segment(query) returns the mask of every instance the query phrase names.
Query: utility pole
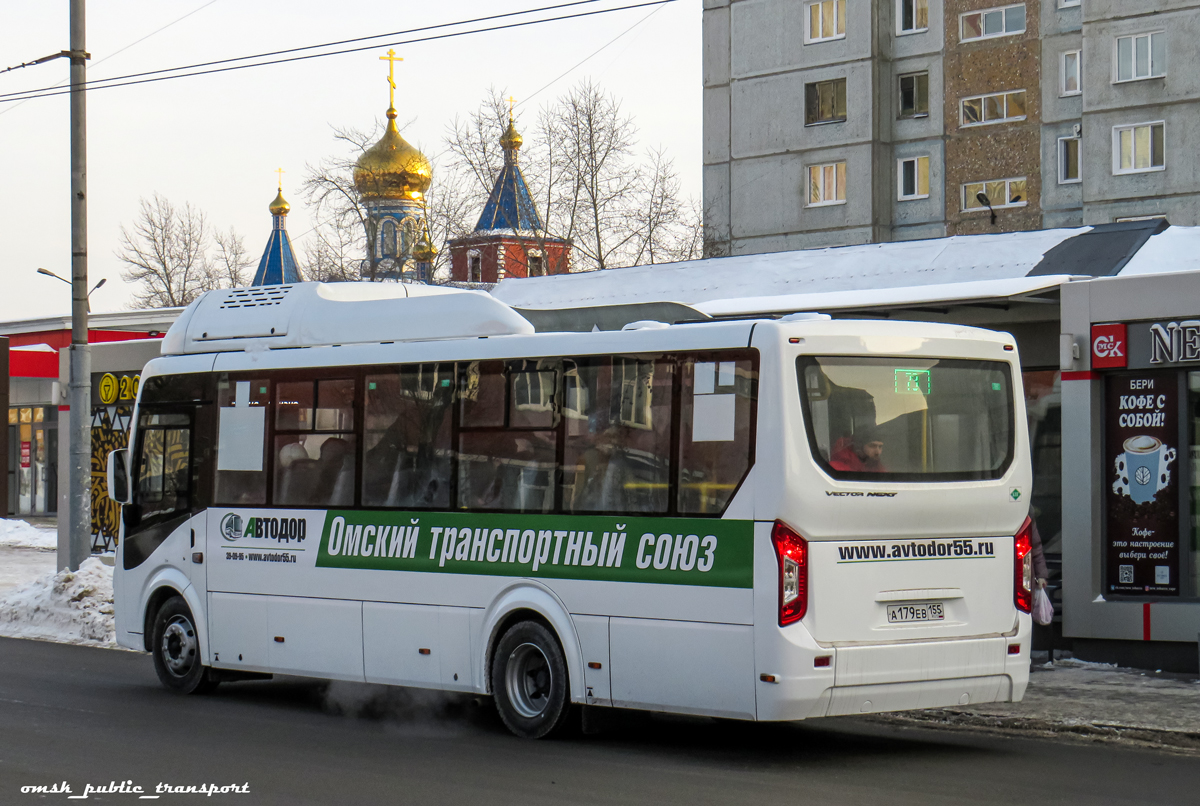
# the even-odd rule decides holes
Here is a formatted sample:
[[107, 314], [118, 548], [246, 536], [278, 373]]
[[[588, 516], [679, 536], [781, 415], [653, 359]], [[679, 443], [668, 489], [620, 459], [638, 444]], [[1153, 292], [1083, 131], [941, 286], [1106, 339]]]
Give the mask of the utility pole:
[[88, 341], [87, 187], [86, 180], [86, 100], [85, 88], [87, 52], [85, 38], [85, 0], [70, 0], [70, 103], [72, 302], [72, 342], [69, 349], [69, 418], [68, 535], [67, 567], [74, 572], [91, 553], [91, 506], [90, 353]]

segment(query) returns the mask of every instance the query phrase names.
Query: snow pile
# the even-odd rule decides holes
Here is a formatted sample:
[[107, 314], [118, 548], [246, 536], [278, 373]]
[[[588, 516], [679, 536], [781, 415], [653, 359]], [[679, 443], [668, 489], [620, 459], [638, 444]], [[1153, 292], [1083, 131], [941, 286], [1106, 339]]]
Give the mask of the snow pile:
[[94, 556], [84, 561], [77, 573], [64, 570], [44, 576], [31, 584], [0, 597], [0, 636], [30, 638], [70, 643], [115, 647], [112, 569]]
[[37, 527], [21, 520], [11, 519], [0, 519], [0, 546], [5, 546], [54, 550], [57, 546], [57, 529]]

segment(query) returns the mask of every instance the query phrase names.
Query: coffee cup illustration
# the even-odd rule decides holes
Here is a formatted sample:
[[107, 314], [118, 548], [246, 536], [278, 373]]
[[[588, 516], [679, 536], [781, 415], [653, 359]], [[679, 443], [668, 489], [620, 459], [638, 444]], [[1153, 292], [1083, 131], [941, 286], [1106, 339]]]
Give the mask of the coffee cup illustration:
[[1123, 453], [1117, 456], [1115, 462], [1117, 478], [1113, 485], [1114, 492], [1130, 496], [1136, 504], [1148, 503], [1154, 500], [1157, 493], [1170, 484], [1170, 466], [1177, 458], [1177, 450], [1165, 445], [1160, 439], [1147, 435], [1138, 435], [1125, 440]]

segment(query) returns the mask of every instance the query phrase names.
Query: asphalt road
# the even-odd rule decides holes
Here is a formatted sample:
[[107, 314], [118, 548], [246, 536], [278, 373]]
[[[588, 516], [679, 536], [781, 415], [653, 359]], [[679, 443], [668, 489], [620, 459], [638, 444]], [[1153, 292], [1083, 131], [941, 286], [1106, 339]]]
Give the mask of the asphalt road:
[[[152, 793], [157, 785], [249, 784], [249, 794], [165, 795], [153, 802], [168, 804], [402, 804], [607, 803], [888, 804], [1147, 804], [1165, 806], [1196, 803], [1200, 758], [1123, 747], [882, 726], [854, 719], [766, 725], [621, 714], [599, 735], [540, 742], [520, 741], [507, 733], [489, 704], [400, 689], [344, 684], [325, 685], [297, 678], [223, 685], [214, 696], [181, 697], [159, 687], [148, 655], [0, 638], [0, 804], [73, 802], [66, 795], [22, 794], [21, 787], [67, 781], [78, 796], [86, 785], [130, 781]], [[90, 795], [87, 802], [140, 803], [137, 794]]]

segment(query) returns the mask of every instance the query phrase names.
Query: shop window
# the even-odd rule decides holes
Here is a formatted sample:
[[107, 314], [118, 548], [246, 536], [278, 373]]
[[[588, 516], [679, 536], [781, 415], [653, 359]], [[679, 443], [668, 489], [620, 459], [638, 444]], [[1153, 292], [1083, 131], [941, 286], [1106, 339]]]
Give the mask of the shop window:
[[1077, 183], [1081, 181], [1080, 166], [1080, 137], [1068, 137], [1058, 139], [1059, 149], [1059, 184]]
[[386, 373], [367, 375], [365, 388], [362, 484], [362, 505], [404, 508], [447, 508], [450, 504], [451, 452], [451, 423], [455, 389], [455, 368], [453, 364], [422, 364], [404, 366]]
[[1200, 372], [1188, 372], [1188, 396], [1186, 429], [1188, 438], [1188, 458], [1191, 471], [1190, 489], [1186, 489], [1186, 493], [1190, 498], [1189, 512], [1191, 521], [1188, 527], [1190, 560], [1187, 565], [1191, 595], [1200, 595]]
[[929, 77], [927, 72], [899, 76], [900, 97], [899, 102], [899, 117], [904, 118], [927, 117], [929, 112], [929, 99], [928, 87]]
[[898, 184], [899, 190], [898, 199], [902, 201], [928, 198], [930, 186], [929, 173], [929, 157], [916, 157], [898, 160], [899, 169]]
[[846, 79], [843, 78], [807, 84], [805, 88], [806, 96], [806, 125], [814, 125], [843, 122], [847, 119], [846, 106]]
[[830, 164], [809, 166], [809, 200], [808, 207], [840, 204], [844, 204], [846, 199], [846, 162], [839, 162]]
[[845, 38], [846, 26], [846, 0], [822, 0], [808, 4], [807, 29], [806, 42], [811, 43]]
[[241, 379], [222, 376], [217, 385], [218, 431], [217, 467], [214, 499], [217, 504], [234, 505], [261, 505], [267, 503], [266, 432], [266, 414], [269, 401], [269, 382], [265, 379]]
[[898, 20], [900, 34], [905, 34], [922, 32], [928, 30], [928, 0], [898, 0], [899, 6]]
[[986, 125], [1026, 120], [1026, 90], [1017, 90], [962, 99], [960, 103], [960, 122], [962, 127]]
[[356, 438], [354, 431], [354, 407], [355, 385], [353, 379], [322, 379], [280, 382], [275, 385], [275, 431], [274, 454], [275, 465], [273, 503], [277, 505], [315, 507], [352, 505], [354, 501]]
[[1150, 123], [1113, 127], [1113, 175], [1159, 171], [1165, 170], [1165, 122]]
[[1024, 32], [1026, 27], [1026, 9], [1024, 3], [967, 13], [960, 15], [960, 41], [965, 42], [975, 40], [1013, 35]]
[[721, 512], [730, 500], [753, 460], [753, 426], [757, 389], [757, 372], [749, 356], [725, 353], [688, 359], [682, 365], [682, 391], [679, 436], [679, 472], [678, 509], [681, 514], [708, 514]]
[[1061, 53], [1060, 74], [1060, 96], [1066, 96], [1080, 95], [1082, 91], [1081, 84], [1081, 51], [1075, 50]]
[[1165, 76], [1167, 71], [1166, 32], [1155, 32], [1130, 36], [1117, 37], [1115, 41], [1116, 58], [1114, 83], [1161, 77]]

